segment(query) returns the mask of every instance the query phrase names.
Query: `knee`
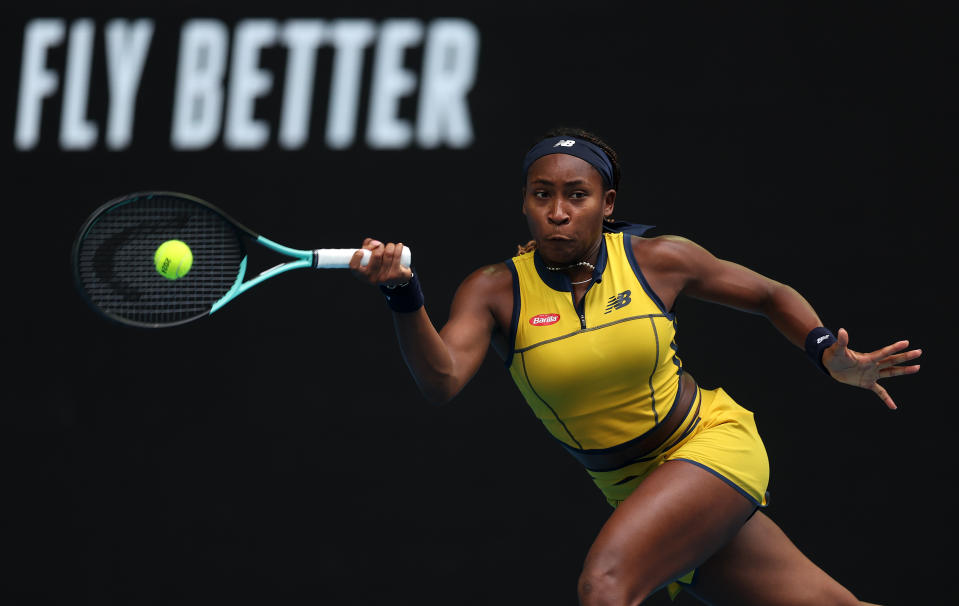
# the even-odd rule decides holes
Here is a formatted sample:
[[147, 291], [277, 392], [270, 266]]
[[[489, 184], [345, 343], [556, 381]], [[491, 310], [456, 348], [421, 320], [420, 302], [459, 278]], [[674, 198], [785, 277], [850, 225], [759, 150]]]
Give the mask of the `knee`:
[[648, 595], [650, 590], [643, 587], [642, 578], [637, 576], [634, 571], [628, 575], [624, 574], [621, 567], [613, 566], [603, 566], [587, 563], [584, 567], [578, 581], [578, 594], [580, 606], [632, 606], [640, 604]]

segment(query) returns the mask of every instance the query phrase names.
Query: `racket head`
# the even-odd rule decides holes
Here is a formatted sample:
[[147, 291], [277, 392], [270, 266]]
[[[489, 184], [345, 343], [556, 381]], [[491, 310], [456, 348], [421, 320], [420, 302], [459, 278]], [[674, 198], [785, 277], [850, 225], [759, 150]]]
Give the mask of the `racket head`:
[[[245, 237], [256, 238], [256, 234], [240, 224], [211, 204], [188, 194], [163, 191], [148, 191], [129, 194], [113, 199], [94, 211], [79, 230], [72, 249], [73, 276], [77, 288], [87, 303], [106, 319], [125, 325], [144, 328], [158, 328], [180, 325], [209, 315], [211, 309], [243, 276], [246, 264]], [[154, 263], [155, 249], [168, 240], [181, 240], [189, 246], [193, 255], [193, 264], [185, 275], [175, 280], [167, 279], [158, 272]]]

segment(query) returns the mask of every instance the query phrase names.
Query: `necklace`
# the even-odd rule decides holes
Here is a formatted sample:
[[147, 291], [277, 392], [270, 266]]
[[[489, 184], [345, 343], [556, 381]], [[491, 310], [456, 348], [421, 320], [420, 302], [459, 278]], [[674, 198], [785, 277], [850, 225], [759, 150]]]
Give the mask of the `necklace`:
[[545, 266], [547, 270], [554, 271], [563, 271], [571, 269], [579, 266], [583, 266], [588, 267], [591, 271], [595, 271], [595, 266], [587, 261], [582, 261], [563, 267], [557, 267]]
[[[558, 267], [544, 266], [551, 271], [564, 271], [582, 266], [590, 269], [590, 271], [595, 271], [595, 266], [587, 261], [582, 261], [563, 267]], [[591, 276], [583, 281], [571, 281], [570, 284], [575, 285], [584, 284], [589, 282], [594, 278]]]

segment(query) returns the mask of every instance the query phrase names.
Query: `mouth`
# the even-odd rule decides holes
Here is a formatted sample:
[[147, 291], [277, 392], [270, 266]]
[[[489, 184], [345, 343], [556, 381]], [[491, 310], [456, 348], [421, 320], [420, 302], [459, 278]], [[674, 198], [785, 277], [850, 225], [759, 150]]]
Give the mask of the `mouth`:
[[553, 234], [546, 237], [545, 240], [564, 242], [570, 242], [574, 240], [572, 238], [563, 234]]

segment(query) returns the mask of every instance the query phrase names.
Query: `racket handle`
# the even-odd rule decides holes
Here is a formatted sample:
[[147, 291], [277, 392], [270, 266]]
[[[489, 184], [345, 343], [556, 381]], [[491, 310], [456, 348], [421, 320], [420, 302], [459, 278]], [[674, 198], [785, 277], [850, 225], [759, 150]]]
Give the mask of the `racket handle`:
[[[330, 268], [339, 269], [348, 268], [350, 261], [357, 250], [363, 252], [362, 266], [367, 266], [371, 254], [370, 250], [365, 249], [317, 249], [313, 251], [313, 268]], [[404, 245], [401, 257], [401, 264], [408, 269], [411, 265], [411, 253], [410, 248]]]

